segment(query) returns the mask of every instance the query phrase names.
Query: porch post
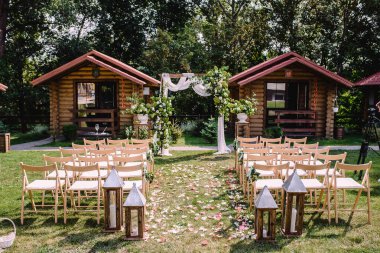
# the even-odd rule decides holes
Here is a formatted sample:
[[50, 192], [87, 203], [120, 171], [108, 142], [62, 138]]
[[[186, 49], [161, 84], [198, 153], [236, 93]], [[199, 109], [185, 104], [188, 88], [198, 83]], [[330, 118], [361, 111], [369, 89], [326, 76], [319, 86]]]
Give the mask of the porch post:
[[326, 105], [326, 136], [324, 136], [328, 139], [332, 139], [334, 135], [334, 122], [333, 103], [335, 92], [334, 87], [331, 85], [327, 85], [327, 93], [326, 100], [327, 98]]

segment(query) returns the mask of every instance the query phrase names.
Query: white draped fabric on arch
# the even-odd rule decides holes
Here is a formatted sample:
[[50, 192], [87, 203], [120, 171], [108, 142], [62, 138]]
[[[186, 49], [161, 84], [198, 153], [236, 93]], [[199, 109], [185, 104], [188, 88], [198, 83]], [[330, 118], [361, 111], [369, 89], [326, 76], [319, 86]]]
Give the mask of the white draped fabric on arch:
[[[171, 79], [170, 74], [166, 73], [162, 73], [162, 85], [161, 89], [165, 89], [163, 91], [164, 96], [168, 96], [168, 90], [175, 92], [188, 89], [191, 86], [195, 93], [204, 97], [212, 95], [208, 91], [202, 79], [198, 78], [192, 73], [183, 73], [179, 80], [177, 84], [174, 84]], [[230, 153], [231, 151], [227, 146], [225, 141], [224, 126], [224, 116], [218, 118], [218, 140], [217, 138], [218, 151], [214, 154], [221, 154]]]

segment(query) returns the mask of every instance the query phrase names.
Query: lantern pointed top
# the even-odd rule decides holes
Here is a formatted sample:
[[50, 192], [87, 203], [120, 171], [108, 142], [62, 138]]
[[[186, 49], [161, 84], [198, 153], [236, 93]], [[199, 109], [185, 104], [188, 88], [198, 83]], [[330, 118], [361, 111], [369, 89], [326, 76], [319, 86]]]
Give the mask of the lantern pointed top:
[[139, 190], [134, 182], [131, 190], [126, 200], [123, 205], [125, 207], [131, 206], [140, 207], [145, 206], [146, 200], [142, 193]]
[[296, 171], [296, 169], [295, 168], [291, 176], [289, 176], [287, 180], [284, 182], [283, 186], [282, 186], [285, 191], [291, 193], [307, 193], [307, 191], [304, 185], [298, 175]]
[[255, 201], [255, 206], [256, 208], [265, 209], [277, 209], [278, 207], [278, 206], [275, 201], [267, 186], [264, 186], [264, 188], [262, 190], [259, 194]]
[[122, 180], [118, 174], [118, 172], [113, 168], [107, 178], [103, 186], [103, 188], [122, 188], [124, 184], [123, 180]]

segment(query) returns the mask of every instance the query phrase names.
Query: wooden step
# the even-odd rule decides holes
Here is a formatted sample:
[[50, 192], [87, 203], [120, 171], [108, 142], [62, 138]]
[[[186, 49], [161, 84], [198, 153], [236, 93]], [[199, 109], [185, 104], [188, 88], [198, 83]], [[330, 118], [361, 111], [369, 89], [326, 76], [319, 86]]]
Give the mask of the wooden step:
[[276, 118], [275, 123], [315, 123], [318, 122], [314, 119], [277, 119]]
[[300, 133], [305, 132], [316, 132], [316, 129], [314, 128], [282, 128], [283, 132], [302, 132]]

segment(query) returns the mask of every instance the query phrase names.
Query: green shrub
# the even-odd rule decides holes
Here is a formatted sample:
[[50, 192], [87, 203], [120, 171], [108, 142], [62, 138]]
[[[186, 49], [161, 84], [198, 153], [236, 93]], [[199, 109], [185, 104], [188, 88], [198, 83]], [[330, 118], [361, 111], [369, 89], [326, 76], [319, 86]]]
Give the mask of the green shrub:
[[171, 142], [173, 143], [177, 143], [180, 138], [181, 138], [183, 134], [183, 130], [182, 129], [178, 124], [175, 123], [170, 126], [170, 132]]
[[278, 138], [282, 136], [283, 134], [282, 128], [281, 127], [273, 126], [275, 127], [270, 127], [266, 128], [264, 133], [265, 137], [270, 138]]
[[9, 131], [6, 125], [1, 121], [0, 122], [0, 133], [5, 133]]
[[121, 132], [120, 133], [122, 139], [131, 139], [133, 136], [135, 132], [134, 133], [133, 126], [130, 126], [124, 125]]
[[139, 139], [143, 140], [148, 139], [149, 135], [149, 131], [147, 127], [144, 127], [139, 129], [138, 138]]
[[63, 135], [67, 141], [72, 141], [76, 140], [77, 136], [77, 125], [73, 124], [69, 124], [71, 125], [64, 125], [63, 128], [63, 132], [62, 130]]
[[33, 129], [28, 132], [28, 134], [31, 134], [43, 136], [48, 136], [50, 135], [49, 128], [47, 125], [38, 124], [34, 126]]
[[212, 143], [216, 142], [217, 138], [217, 123], [216, 119], [211, 117], [209, 120], [203, 123], [203, 129], [200, 131], [201, 135], [207, 142]]

